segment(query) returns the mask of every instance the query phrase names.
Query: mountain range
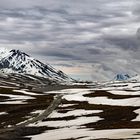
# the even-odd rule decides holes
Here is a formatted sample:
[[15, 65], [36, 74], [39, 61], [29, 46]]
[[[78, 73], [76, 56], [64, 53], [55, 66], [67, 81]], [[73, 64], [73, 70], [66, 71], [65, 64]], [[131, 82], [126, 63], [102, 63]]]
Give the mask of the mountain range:
[[[1, 73], [10, 74], [24, 74], [39, 77], [46, 78], [49, 80], [55, 81], [58, 82], [79, 82], [73, 79], [69, 76], [60, 70], [57, 70], [53, 67], [51, 65], [42, 63], [42, 62], [19, 50], [14, 49], [10, 50], [4, 49], [0, 49], [0, 71]], [[126, 74], [122, 73], [121, 74], [117, 74], [114, 78], [113, 81], [140, 81], [140, 77], [139, 75], [131, 76], [129, 74], [125, 73]]]

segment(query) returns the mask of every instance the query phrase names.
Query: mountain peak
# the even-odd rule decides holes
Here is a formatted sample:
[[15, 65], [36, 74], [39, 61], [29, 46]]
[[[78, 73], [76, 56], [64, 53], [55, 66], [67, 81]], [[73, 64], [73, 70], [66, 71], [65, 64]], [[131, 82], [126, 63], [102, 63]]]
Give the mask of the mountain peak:
[[26, 57], [30, 57], [31, 58], [29, 55], [19, 50], [12, 49], [11, 51], [10, 49], [10, 53], [12, 53], [12, 57], [17, 57], [18, 59], [22, 59], [24, 62], [26, 59]]
[[13, 49], [9, 51], [13, 53], [15, 54], [22, 55], [30, 56], [29, 55], [19, 50]]

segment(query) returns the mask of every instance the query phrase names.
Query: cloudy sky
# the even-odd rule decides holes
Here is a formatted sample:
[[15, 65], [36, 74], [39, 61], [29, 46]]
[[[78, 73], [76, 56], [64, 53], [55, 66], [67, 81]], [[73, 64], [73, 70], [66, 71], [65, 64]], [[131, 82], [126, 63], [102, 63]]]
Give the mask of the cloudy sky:
[[4, 47], [10, 49], [19, 49], [46, 63], [52, 64], [55, 68], [63, 70], [66, 73], [77, 79], [98, 80], [112, 79], [116, 73], [126, 73], [133, 74], [140, 73], [140, 54], [139, 56], [140, 48], [140, 0], [67, 0], [0, 0], [0, 48]]

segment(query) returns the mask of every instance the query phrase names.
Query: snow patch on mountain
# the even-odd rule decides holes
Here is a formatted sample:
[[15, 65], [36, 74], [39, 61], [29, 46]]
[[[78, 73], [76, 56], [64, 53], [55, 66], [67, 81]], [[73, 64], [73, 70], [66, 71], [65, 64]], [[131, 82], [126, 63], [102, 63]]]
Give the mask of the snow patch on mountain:
[[122, 81], [127, 80], [131, 78], [128, 74], [117, 74], [114, 79], [117, 81]]

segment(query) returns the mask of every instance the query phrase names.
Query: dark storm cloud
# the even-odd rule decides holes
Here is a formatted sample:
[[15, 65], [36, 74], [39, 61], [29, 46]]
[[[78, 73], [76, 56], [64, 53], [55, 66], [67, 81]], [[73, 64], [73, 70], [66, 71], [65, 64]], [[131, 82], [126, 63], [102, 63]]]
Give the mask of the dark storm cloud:
[[87, 49], [89, 52], [90, 53], [93, 55], [98, 55], [102, 53], [103, 52], [99, 49], [95, 48], [96, 49], [92, 48]]
[[68, 61], [73, 60], [82, 60], [82, 57], [79, 56], [79, 57], [73, 54], [70, 54], [70, 53], [55, 51], [56, 50], [52, 51], [47, 51], [46, 53], [42, 52], [41, 55], [43, 55], [53, 57], [57, 57], [57, 59], [62, 60], [68, 60], [66, 61], [70, 60]]
[[104, 37], [104, 39], [107, 43], [115, 45], [112, 47], [119, 47], [123, 49], [122, 51], [129, 50], [133, 51], [137, 51], [140, 47], [137, 39], [136, 36], [129, 35], [125, 36], [108, 36]]
[[[113, 0], [75, 0], [27, 0], [22, 1], [20, 0], [0, 0], [0, 47], [6, 47], [10, 49], [14, 48], [24, 50], [22, 51], [28, 52], [35, 57], [36, 56], [45, 62], [49, 59], [49, 63], [63, 67], [72, 68], [77, 67], [75, 68], [78, 72], [77, 75], [83, 75], [83, 77], [89, 76], [86, 78], [92, 77], [96, 79], [101, 79], [110, 78], [118, 72], [127, 71], [130, 73], [136, 72], [140, 72], [138, 68], [139, 66], [139, 46], [140, 48], [139, 33], [136, 34], [137, 30], [140, 26], [139, 9], [140, 2], [136, 0], [131, 1], [129, 0], [122, 1], [122, 0], [115, 1]], [[71, 63], [70, 65], [67, 63]]]

